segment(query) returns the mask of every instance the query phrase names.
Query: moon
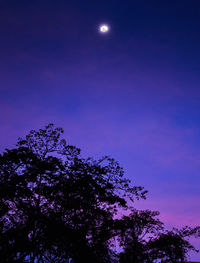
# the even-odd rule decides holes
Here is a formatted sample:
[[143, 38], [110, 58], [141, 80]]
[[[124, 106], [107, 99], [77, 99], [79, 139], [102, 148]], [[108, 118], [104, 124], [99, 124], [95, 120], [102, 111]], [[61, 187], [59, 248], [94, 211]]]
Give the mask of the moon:
[[108, 25], [104, 24], [100, 25], [99, 29], [101, 33], [108, 33], [110, 29]]

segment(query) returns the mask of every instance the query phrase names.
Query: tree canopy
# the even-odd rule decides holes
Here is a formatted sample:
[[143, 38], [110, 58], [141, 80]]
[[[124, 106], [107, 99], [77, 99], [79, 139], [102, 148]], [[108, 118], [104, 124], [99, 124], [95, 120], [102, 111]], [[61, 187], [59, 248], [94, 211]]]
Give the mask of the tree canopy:
[[[134, 200], [141, 198], [146, 198], [147, 191], [142, 186], [132, 186], [130, 180], [125, 177], [124, 172], [117, 161], [108, 156], [97, 159], [82, 157], [79, 148], [67, 144], [66, 140], [61, 138], [63, 132], [63, 128], [56, 128], [52, 123], [37, 131], [33, 130], [23, 139], [18, 139], [15, 149], [6, 149], [0, 156], [0, 257], [2, 262], [67, 262], [70, 257], [74, 263], [85, 262], [107, 263], [116, 262], [155, 262], [160, 259], [169, 260], [184, 260], [189, 250], [195, 249], [186, 238], [199, 232], [199, 228], [185, 228], [181, 230], [166, 231], [157, 217], [159, 213], [150, 211], [137, 211], [134, 207]], [[118, 213], [119, 209], [130, 214], [119, 219]], [[116, 239], [121, 251], [115, 249]]]

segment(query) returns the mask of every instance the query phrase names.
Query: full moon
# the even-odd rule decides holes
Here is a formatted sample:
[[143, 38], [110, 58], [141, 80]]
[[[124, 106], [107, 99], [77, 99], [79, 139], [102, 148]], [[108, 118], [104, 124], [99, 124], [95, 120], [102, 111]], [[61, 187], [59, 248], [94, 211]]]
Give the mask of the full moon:
[[100, 32], [103, 33], [107, 33], [109, 30], [109, 26], [105, 24], [103, 26], [102, 24], [99, 28]]

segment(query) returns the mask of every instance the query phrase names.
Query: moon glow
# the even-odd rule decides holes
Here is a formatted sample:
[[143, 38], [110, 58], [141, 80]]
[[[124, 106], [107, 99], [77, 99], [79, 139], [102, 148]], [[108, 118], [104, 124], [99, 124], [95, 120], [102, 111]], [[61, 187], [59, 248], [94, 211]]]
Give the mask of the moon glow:
[[109, 26], [105, 24], [104, 24], [100, 26], [99, 29], [101, 33], [107, 33], [109, 30]]

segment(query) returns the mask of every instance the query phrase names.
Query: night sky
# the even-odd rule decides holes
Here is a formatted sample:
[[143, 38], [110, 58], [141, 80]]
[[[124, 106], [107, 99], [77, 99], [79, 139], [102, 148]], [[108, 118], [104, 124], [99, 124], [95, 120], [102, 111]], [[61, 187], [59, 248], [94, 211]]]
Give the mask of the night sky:
[[[62, 0], [30, 0], [18, 1], [0, 0], [0, 151], [15, 144], [18, 137], [23, 137], [32, 129], [38, 129], [51, 122], [65, 129], [65, 136], [68, 142], [81, 148], [84, 156], [95, 156], [110, 155], [117, 159], [124, 168], [127, 176], [137, 185], [143, 185], [149, 192], [146, 202], [138, 202], [136, 206], [141, 209], [147, 208], [160, 211], [162, 220], [169, 226], [182, 226], [186, 224], [194, 226], [200, 224], [200, 71], [200, 1], [190, 0], [136, 0], [92, 0]], [[110, 27], [109, 34], [100, 34], [98, 28], [101, 23], [107, 23]], [[200, 254], [191, 258], [200, 260]]]

